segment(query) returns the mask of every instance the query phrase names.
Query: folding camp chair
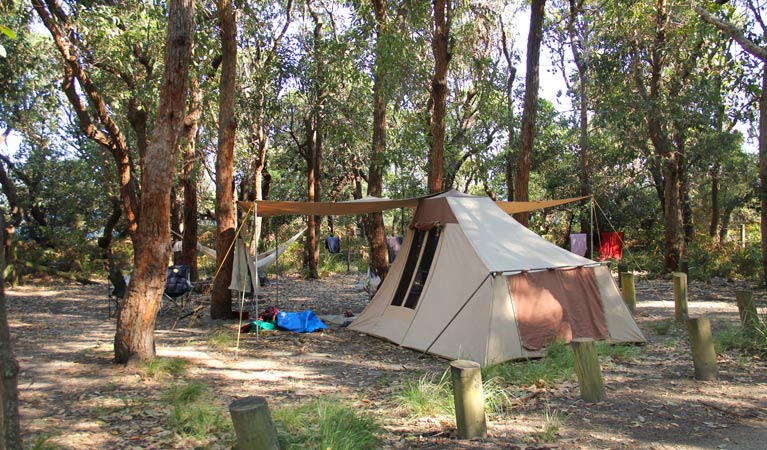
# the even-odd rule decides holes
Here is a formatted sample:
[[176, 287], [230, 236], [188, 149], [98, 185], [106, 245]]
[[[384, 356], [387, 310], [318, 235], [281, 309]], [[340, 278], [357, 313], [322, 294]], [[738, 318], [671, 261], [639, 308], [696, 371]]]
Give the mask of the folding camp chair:
[[108, 277], [110, 284], [108, 294], [108, 318], [115, 317], [119, 311], [119, 308], [127, 290], [127, 281], [118, 268], [111, 268]]
[[160, 310], [161, 314], [170, 307], [173, 306], [182, 310], [185, 306], [191, 295], [194, 286], [191, 282], [190, 277], [190, 270], [189, 266], [183, 265], [173, 265], [168, 268], [166, 284], [162, 299], [163, 301]]

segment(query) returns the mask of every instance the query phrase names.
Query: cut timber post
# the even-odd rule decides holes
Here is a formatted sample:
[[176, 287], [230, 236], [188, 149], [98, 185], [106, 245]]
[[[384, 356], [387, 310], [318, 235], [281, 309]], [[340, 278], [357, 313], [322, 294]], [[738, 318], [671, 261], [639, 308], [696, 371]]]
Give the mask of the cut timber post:
[[756, 307], [754, 301], [752, 291], [736, 291], [736, 299], [741, 322], [744, 327], [749, 330], [755, 330], [758, 319]]
[[675, 304], [675, 322], [684, 322], [688, 317], [688, 300], [687, 277], [686, 273], [676, 272], [673, 275], [674, 298]]
[[262, 397], [252, 396], [233, 401], [229, 406], [229, 411], [231, 416], [240, 450], [280, 450], [276, 432], [266, 400]]
[[473, 361], [457, 360], [450, 363], [456, 417], [457, 435], [459, 439], [466, 439], [483, 438], [487, 436], [484, 400], [480, 365]]
[[636, 297], [635, 290], [634, 273], [625, 272], [620, 274], [621, 288], [622, 296], [624, 301], [633, 315], [636, 309]]
[[595, 344], [593, 341], [578, 342], [574, 341], [570, 345], [573, 351], [575, 363], [575, 368], [579, 383], [582, 398], [588, 402], [594, 403], [602, 401], [607, 398], [606, 392]]
[[687, 320], [688, 335], [690, 341], [696, 379], [707, 381], [714, 381], [718, 380], [718, 369], [716, 359], [716, 354], [711, 331], [710, 320], [706, 317], [701, 317]]
[[628, 272], [628, 263], [624, 262], [621, 262], [617, 264], [619, 289], [622, 289], [622, 285], [623, 281], [622, 274]]

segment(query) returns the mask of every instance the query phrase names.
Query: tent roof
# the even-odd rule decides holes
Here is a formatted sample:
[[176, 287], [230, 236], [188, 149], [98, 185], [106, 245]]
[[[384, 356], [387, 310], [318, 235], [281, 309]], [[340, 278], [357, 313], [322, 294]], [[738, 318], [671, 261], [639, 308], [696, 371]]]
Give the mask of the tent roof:
[[[350, 215], [357, 215], [399, 208], [416, 208], [419, 200], [443, 195], [452, 196], [458, 195], [463, 196], [469, 196], [455, 191], [449, 191], [444, 193], [404, 199], [397, 199], [393, 200], [383, 198], [369, 197], [357, 200], [337, 202], [305, 202], [260, 200], [253, 202], [239, 201], [239, 206], [244, 209], [251, 209], [256, 203], [258, 215], [263, 217], [285, 215], [322, 215], [327, 216]], [[578, 197], [566, 199], [528, 202], [509, 202], [499, 201], [495, 203], [508, 214], [531, 211], [553, 207], [585, 199], [590, 197]]]

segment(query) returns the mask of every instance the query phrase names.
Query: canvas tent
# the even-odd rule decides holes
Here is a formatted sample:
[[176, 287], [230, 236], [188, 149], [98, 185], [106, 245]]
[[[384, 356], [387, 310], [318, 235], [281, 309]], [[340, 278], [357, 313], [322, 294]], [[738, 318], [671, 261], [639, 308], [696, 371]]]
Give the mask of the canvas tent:
[[485, 366], [513, 359], [540, 356], [550, 340], [605, 340], [611, 342], [645, 342], [644, 338], [620, 296], [607, 267], [558, 247], [525, 228], [508, 215], [505, 209], [488, 198], [470, 196], [452, 191], [419, 199], [410, 231], [387, 277], [367, 307], [348, 328], [385, 339], [406, 347], [452, 359], [470, 359]]

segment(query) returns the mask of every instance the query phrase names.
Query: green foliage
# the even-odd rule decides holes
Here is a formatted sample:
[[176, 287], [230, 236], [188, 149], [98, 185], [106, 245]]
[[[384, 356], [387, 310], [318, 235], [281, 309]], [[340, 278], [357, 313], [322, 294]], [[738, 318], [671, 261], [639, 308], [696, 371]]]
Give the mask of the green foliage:
[[763, 312], [754, 319], [754, 328], [752, 329], [741, 326], [731, 326], [714, 334], [714, 343], [717, 354], [723, 354], [730, 351], [733, 351], [748, 355], [763, 355], [767, 354], [767, 312]]
[[381, 443], [377, 435], [381, 429], [373, 418], [358, 412], [353, 408], [334, 399], [323, 398], [295, 407], [279, 408], [273, 411], [272, 415], [278, 432], [278, 437], [281, 448], [286, 449], [348, 450], [380, 448]]
[[168, 403], [171, 409], [167, 422], [168, 427], [183, 436], [198, 439], [207, 439], [212, 434], [232, 433], [232, 426], [227, 413], [222, 406], [218, 406], [212, 397], [209, 386], [198, 382], [173, 386], [165, 393], [164, 398]]
[[599, 342], [596, 344], [598, 355], [605, 359], [605, 358], [617, 363], [631, 362], [637, 359], [641, 353], [641, 349], [638, 345], [624, 344], [611, 344], [603, 342]]
[[141, 367], [141, 374], [143, 379], [161, 380], [167, 377], [179, 377], [185, 373], [189, 365], [189, 361], [182, 358], [163, 358], [159, 357], [145, 363]]
[[686, 251], [686, 257], [689, 262], [689, 278], [699, 280], [708, 280], [714, 277], [728, 279], [758, 281], [761, 275], [760, 270], [761, 251], [758, 246], [748, 246], [744, 249], [735, 243], [729, 242], [724, 244], [720, 244], [702, 236], [698, 236], [698, 240], [689, 244]]

